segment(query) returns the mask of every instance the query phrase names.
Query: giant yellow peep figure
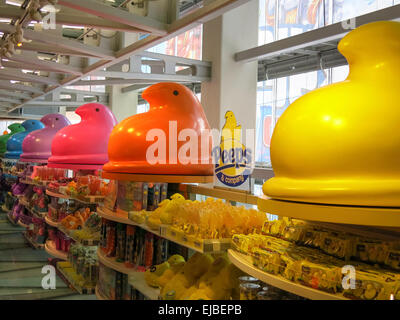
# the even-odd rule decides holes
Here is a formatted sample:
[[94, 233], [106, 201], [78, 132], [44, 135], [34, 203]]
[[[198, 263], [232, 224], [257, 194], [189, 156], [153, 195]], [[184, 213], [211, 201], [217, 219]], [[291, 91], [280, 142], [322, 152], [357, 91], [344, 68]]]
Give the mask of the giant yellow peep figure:
[[264, 194], [275, 199], [326, 204], [366, 206], [400, 207], [400, 23], [383, 21], [364, 25], [351, 32], [340, 41], [338, 49], [347, 58], [351, 71], [345, 81], [318, 89], [303, 96], [290, 105], [278, 121], [271, 143], [271, 158], [275, 177], [264, 184], [263, 189]]

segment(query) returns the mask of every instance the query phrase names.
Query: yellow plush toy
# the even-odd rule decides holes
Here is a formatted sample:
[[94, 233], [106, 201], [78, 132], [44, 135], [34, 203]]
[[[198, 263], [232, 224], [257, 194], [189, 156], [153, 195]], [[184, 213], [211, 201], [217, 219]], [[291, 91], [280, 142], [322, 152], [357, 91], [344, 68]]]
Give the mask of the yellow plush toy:
[[163, 209], [161, 214], [160, 215], [160, 219], [163, 224], [172, 224], [173, 220], [173, 215], [177, 212], [175, 211], [179, 210], [180, 205], [186, 201], [184, 197], [181, 194], [177, 193], [173, 195], [172, 195], [170, 200], [167, 199], [160, 203], [160, 205]]
[[167, 270], [171, 267], [167, 260], [166, 262], [163, 263], [158, 265], [152, 266], [150, 269], [146, 270], [144, 277], [147, 284], [152, 287], [157, 287], [159, 286], [158, 282], [158, 278]]
[[164, 299], [167, 292], [175, 291], [175, 300], [180, 300], [188, 289], [195, 284], [195, 283], [202, 275], [206, 273], [213, 261], [213, 258], [209, 255], [195, 253], [188, 261], [184, 266], [181, 271], [177, 274], [161, 289], [161, 294]]
[[165, 271], [161, 276], [157, 278], [157, 283], [159, 287], [163, 287], [181, 270], [185, 264], [185, 260], [182, 256], [178, 255], [172, 255], [168, 260], [168, 261], [170, 268]]
[[223, 268], [229, 264], [228, 260], [224, 255], [215, 259], [206, 273], [202, 275], [198, 281], [191, 287], [186, 291], [184, 295], [186, 299], [193, 300], [198, 300], [200, 296], [204, 298], [212, 299], [213, 294], [210, 289], [210, 287], [214, 278], [219, 276], [220, 272]]

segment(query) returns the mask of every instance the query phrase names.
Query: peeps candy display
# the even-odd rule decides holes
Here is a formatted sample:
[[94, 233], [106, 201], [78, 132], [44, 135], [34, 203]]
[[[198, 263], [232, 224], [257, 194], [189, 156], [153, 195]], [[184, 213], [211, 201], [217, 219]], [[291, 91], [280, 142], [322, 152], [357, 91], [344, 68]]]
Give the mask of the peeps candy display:
[[53, 140], [51, 149], [52, 155], [48, 161], [50, 167], [93, 169], [100, 169], [102, 165], [108, 161], [107, 150], [107, 143], [111, 132], [117, 121], [110, 109], [103, 105], [98, 103], [88, 103], [77, 108], [75, 112], [81, 117], [81, 122], [77, 124], [67, 126], [57, 132]]
[[23, 152], [20, 159], [21, 161], [30, 162], [34, 162], [38, 163], [43, 162], [47, 162], [47, 160], [51, 155], [51, 147], [52, 141], [56, 133], [61, 129], [69, 125], [70, 123], [68, 119], [64, 116], [60, 114], [48, 114], [41, 119], [41, 121], [45, 126], [45, 128], [40, 130], [34, 131], [27, 135], [23, 142], [22, 146]]
[[44, 128], [44, 124], [38, 120], [27, 120], [22, 123], [22, 125], [25, 129], [25, 131], [14, 134], [7, 142], [7, 151], [5, 154], [5, 158], [15, 159], [19, 159], [21, 154], [22, 154], [22, 145], [23, 141], [27, 135], [33, 131], [38, 130]]
[[8, 128], [10, 131], [10, 133], [5, 134], [1, 136], [0, 137], [0, 154], [2, 154], [6, 152], [7, 150], [7, 141], [16, 133], [25, 131], [25, 129], [21, 124], [17, 123], [14, 123], [10, 125], [9, 124]]
[[271, 156], [275, 177], [267, 181], [263, 187], [264, 194], [275, 199], [305, 202], [346, 205], [400, 207], [400, 133], [398, 126], [400, 115], [398, 104], [400, 97], [400, 83], [397, 78], [400, 71], [400, 23], [382, 21], [361, 26], [344, 37], [339, 44], [339, 50], [348, 60], [350, 67], [350, 74], [345, 81], [318, 89], [299, 98], [286, 110], [277, 123], [271, 142]]
[[[115, 127], [111, 134], [108, 147], [108, 152], [110, 160], [103, 168], [106, 178], [109, 173], [155, 174], [174, 175], [194, 175], [213, 176], [213, 167], [211, 159], [211, 143], [208, 154], [202, 156], [201, 147], [201, 131], [210, 128], [202, 107], [195, 95], [185, 86], [174, 83], [159, 83], [149, 87], [142, 93], [142, 97], [150, 103], [150, 108], [148, 112], [132, 116], [124, 120]], [[197, 154], [195, 163], [181, 164], [177, 153], [187, 141], [178, 141], [177, 136], [170, 136], [170, 123], [176, 126], [177, 135], [185, 129], [191, 129], [196, 132], [198, 141], [196, 148]], [[150, 164], [147, 158], [147, 152], [154, 141], [146, 141], [146, 135], [152, 129], [158, 129], [165, 134], [165, 145], [160, 147], [165, 149], [165, 163]], [[176, 144], [175, 150], [170, 154], [169, 147]], [[176, 158], [176, 161], [171, 161], [169, 157]]]

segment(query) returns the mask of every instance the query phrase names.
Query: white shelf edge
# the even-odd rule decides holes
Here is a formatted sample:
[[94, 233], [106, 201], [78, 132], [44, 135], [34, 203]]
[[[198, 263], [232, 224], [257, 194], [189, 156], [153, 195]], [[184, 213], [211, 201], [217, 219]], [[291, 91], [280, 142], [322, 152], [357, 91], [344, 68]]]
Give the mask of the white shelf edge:
[[283, 278], [283, 277], [272, 275], [261, 270], [252, 265], [248, 256], [237, 252], [232, 249], [228, 249], [228, 256], [231, 262], [237, 267], [248, 274], [266, 283], [278, 288], [297, 295], [306, 298], [313, 300], [350, 300], [338, 294], [332, 294], [319, 290], [318, 290], [301, 285]]

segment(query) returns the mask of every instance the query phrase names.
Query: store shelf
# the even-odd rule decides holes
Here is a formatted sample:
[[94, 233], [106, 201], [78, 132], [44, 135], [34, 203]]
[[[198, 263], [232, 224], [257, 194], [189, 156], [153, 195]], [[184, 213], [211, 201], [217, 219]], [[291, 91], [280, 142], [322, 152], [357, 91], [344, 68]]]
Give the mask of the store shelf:
[[36, 249], [42, 249], [44, 248], [44, 244], [39, 244], [34, 241], [28, 236], [26, 232], [23, 233], [23, 234], [26, 240]]
[[[129, 219], [127, 213], [118, 212], [114, 212], [104, 207], [100, 206], [97, 209], [98, 215], [108, 220], [135, 226], [139, 227], [151, 233], [185, 247], [201, 253], [218, 253], [225, 252], [230, 246], [230, 241], [227, 245], [226, 241], [212, 240], [203, 240], [202, 243], [198, 243], [196, 246], [193, 241], [189, 239], [191, 237], [183, 236], [182, 239], [171, 236], [169, 231], [168, 233], [168, 226], [162, 225], [156, 230], [151, 229], [145, 224], [139, 224]], [[184, 241], [183, 238], [187, 238], [187, 241]], [[206, 247], [206, 250], [203, 249]]]
[[75, 200], [85, 204], [98, 204], [103, 202], [104, 198], [104, 196], [91, 196], [79, 197], [75, 197], [67, 195], [60, 193], [54, 192], [46, 189], [46, 194], [52, 197], [56, 197], [58, 198]]
[[55, 244], [52, 240], [47, 240], [45, 245], [45, 249], [47, 253], [56, 258], [66, 261], [68, 256], [67, 253], [64, 252], [56, 249]]
[[130, 225], [137, 226], [147, 231], [157, 235], [160, 236], [160, 232], [150, 229], [147, 225], [143, 224], [139, 224], [132, 220], [128, 218], [128, 213], [124, 212], [115, 212], [108, 209], [103, 206], [98, 206], [97, 209], [97, 214], [105, 219], [125, 224]]
[[400, 208], [383, 208], [367, 207], [345, 206], [341, 206], [317, 204], [285, 201], [272, 199], [265, 196], [261, 196], [258, 201], [258, 206], [259, 210], [272, 214], [305, 220], [333, 223], [349, 224], [356, 225], [382, 227], [400, 227]]
[[51, 191], [47, 189], [46, 190], [46, 194], [52, 197], [60, 198], [65, 199], [71, 199], [71, 197], [63, 194]]
[[49, 225], [53, 227], [54, 227], [58, 228], [59, 224], [59, 222], [56, 222], [54, 221], [46, 215], [45, 218], [45, 222]]
[[17, 226], [18, 224], [18, 222], [16, 222], [12, 219], [10, 215], [11, 215], [11, 212], [9, 212], [8, 214], [7, 212], [7, 217], [9, 221], [12, 225]]
[[99, 248], [97, 252], [99, 261], [104, 265], [109, 268], [128, 275], [129, 283], [131, 285], [137, 290], [143, 294], [143, 295], [152, 300], [157, 300], [160, 293], [159, 289], [148, 286], [144, 278], [144, 272], [137, 271], [136, 269], [126, 267], [123, 263], [117, 262], [112, 258], [106, 257], [102, 250]]
[[99, 290], [98, 286], [96, 286], [95, 291], [96, 296], [98, 300], [110, 300], [102, 294], [100, 288]]
[[144, 182], [175, 183], [201, 183], [199, 184], [213, 183], [214, 179], [214, 176], [200, 176], [178, 175], [168, 175], [146, 174], [136, 174], [122, 173], [118, 173], [104, 172], [103, 170], [102, 177], [108, 179], [128, 181]]
[[23, 197], [18, 197], [19, 199], [19, 203], [27, 208], [29, 208], [29, 204], [25, 198]]
[[184, 191], [184, 192], [201, 195], [233, 201], [248, 204], [257, 205], [258, 197], [251, 194], [245, 191], [241, 190], [236, 190], [218, 187], [210, 188], [205, 187], [201, 186], [191, 185], [182, 185], [181, 187]]
[[108, 258], [101, 249], [99, 247], [97, 252], [99, 261], [107, 267], [109, 268], [128, 275], [132, 274], [138, 271], [135, 270], [137, 269], [126, 267], [123, 263], [117, 262], [116, 262], [114, 258]]
[[144, 295], [146, 297], [151, 300], [158, 300], [158, 299], [160, 295], [160, 289], [148, 286], [144, 278], [144, 272], [136, 272], [129, 274], [128, 279], [129, 284]]
[[20, 225], [20, 226], [25, 228], [29, 228], [29, 226], [23, 223], [19, 220], [18, 220], [17, 224]]
[[269, 274], [253, 266], [250, 257], [230, 249], [228, 252], [228, 256], [231, 262], [237, 267], [248, 274], [256, 278], [265, 283], [286, 291], [308, 299], [315, 300], [349, 300], [344, 297], [338, 294], [332, 294], [328, 293], [301, 285], [287, 280], [282, 277]]
[[68, 230], [61, 225], [61, 223], [59, 223], [57, 227], [59, 231], [63, 232], [63, 233], [69, 237], [77, 243], [78, 243], [85, 246], [96, 246], [99, 244], [100, 240], [98, 239], [83, 239], [77, 238], [74, 234], [74, 230]]
[[83, 287], [77, 284], [69, 274], [62, 268], [57, 264], [57, 270], [66, 280], [71, 287], [81, 294], [94, 294], [96, 291], [95, 287]]

